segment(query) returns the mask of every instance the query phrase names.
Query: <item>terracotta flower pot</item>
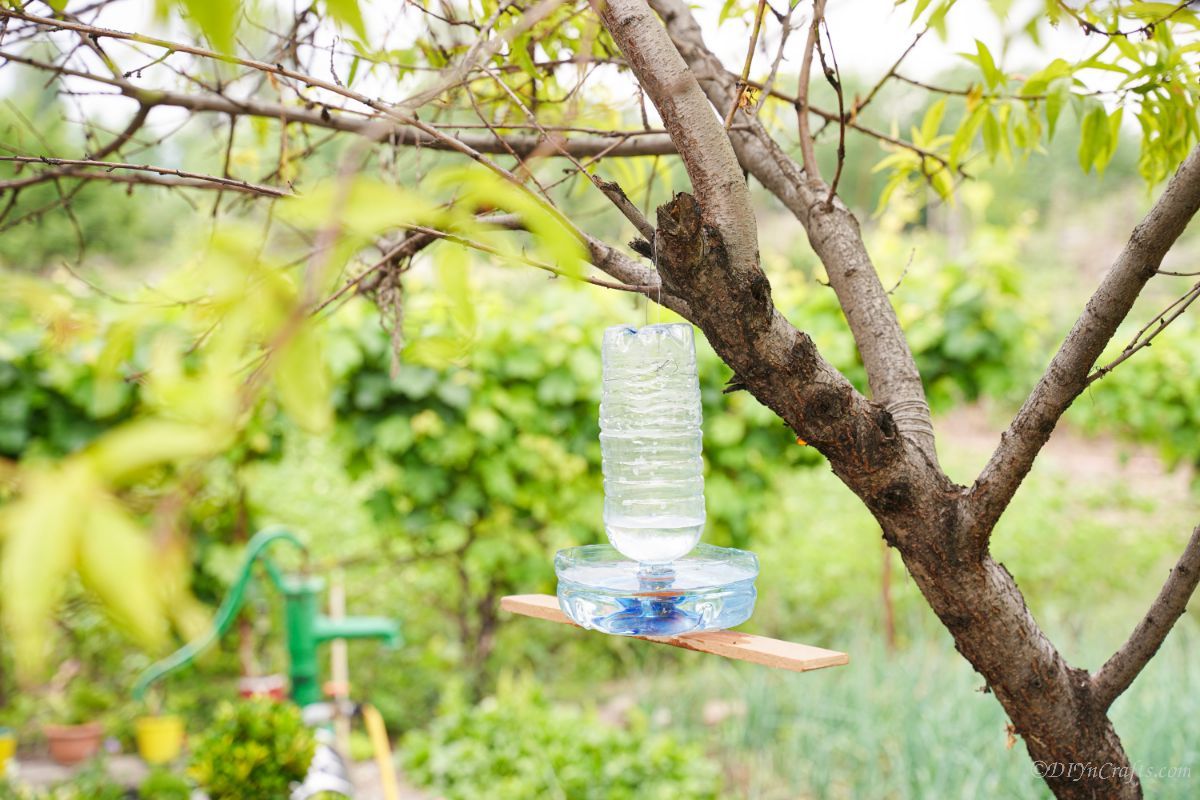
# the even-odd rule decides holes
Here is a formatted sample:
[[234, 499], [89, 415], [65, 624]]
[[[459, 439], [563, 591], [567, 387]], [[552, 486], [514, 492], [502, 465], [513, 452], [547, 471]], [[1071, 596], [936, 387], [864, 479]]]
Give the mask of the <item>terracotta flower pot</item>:
[[50, 756], [58, 764], [68, 766], [87, 760], [99, 752], [103, 737], [103, 726], [99, 721], [75, 725], [45, 725], [43, 729], [48, 741]]

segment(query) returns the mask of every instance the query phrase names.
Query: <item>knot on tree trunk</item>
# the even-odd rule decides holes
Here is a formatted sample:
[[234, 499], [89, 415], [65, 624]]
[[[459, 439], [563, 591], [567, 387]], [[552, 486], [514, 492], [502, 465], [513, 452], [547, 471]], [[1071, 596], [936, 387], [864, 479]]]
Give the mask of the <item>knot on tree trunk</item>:
[[701, 327], [715, 347], [717, 339], [725, 339], [731, 344], [752, 349], [757, 339], [768, 332], [772, 323], [773, 306], [769, 281], [756, 264], [751, 268], [732, 264], [724, 239], [717, 226], [707, 219], [704, 209], [692, 194], [681, 193], [657, 209], [658, 223], [655, 239], [655, 261], [665, 290], [688, 301], [694, 311], [693, 321]]

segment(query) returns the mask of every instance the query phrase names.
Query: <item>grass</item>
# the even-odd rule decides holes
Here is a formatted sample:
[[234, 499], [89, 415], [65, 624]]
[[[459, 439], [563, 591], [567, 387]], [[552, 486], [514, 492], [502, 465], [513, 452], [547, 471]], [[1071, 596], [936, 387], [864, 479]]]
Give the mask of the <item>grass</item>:
[[[1009, 747], [1006, 716], [994, 698], [978, 691], [983, 680], [954, 652], [947, 636], [930, 633], [894, 653], [887, 653], [877, 637], [858, 634], [843, 644], [853, 657], [850, 666], [805, 674], [786, 673], [696, 659], [694, 669], [681, 675], [663, 673], [645, 678], [639, 686], [647, 714], [662, 720], [667, 709], [672, 730], [700, 741], [725, 767], [728, 795], [753, 800], [876, 798], [884, 799], [1050, 797], [1018, 739]], [[1174, 633], [1155, 662], [1115, 707], [1115, 721], [1133, 762], [1141, 767], [1190, 767], [1190, 777], [1144, 779], [1147, 797], [1196, 798], [1200, 780], [1200, 662], [1187, 656], [1200, 642], [1200, 627], [1190, 620]], [[723, 706], [729, 717], [710, 725], [704, 717]]]

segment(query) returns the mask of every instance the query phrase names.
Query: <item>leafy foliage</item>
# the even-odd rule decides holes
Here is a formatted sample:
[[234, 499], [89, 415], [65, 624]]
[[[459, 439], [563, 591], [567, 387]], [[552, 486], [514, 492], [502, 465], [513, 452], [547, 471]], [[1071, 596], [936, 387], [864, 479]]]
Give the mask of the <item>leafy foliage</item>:
[[138, 787], [138, 795], [141, 800], [190, 800], [192, 792], [189, 782], [182, 776], [174, 773], [167, 769], [159, 767], [152, 770]]
[[551, 705], [532, 683], [502, 682], [498, 694], [473, 707], [448, 708], [426, 731], [414, 732], [404, 739], [402, 756], [405, 768], [412, 777], [452, 800], [486, 797], [508, 800], [535, 797], [561, 797], [576, 800], [676, 800], [703, 800], [721, 797], [719, 775], [694, 747], [683, 746], [665, 734], [654, 733], [645, 719], [636, 718], [626, 731], [603, 723], [592, 714]]
[[213, 800], [275, 800], [288, 795], [293, 784], [302, 781], [313, 758], [315, 743], [312, 733], [303, 723], [299, 709], [293, 705], [266, 699], [255, 699], [226, 704], [218, 710], [211, 726], [194, 748], [189, 773]]
[[[972, 67], [974, 77], [965, 88], [938, 86], [933, 91], [946, 95], [929, 107], [922, 124], [911, 131], [911, 143], [922, 152], [897, 145], [876, 167], [892, 174], [878, 202], [882, 208], [897, 189], [914, 192], [927, 182], [943, 200], [951, 198], [958, 173], [983, 161], [1009, 163], [1044, 149], [1055, 135], [1064, 111], [1069, 111], [1079, 123], [1078, 163], [1083, 172], [1103, 172], [1115, 154], [1126, 112], [1136, 118], [1141, 133], [1138, 170], [1151, 187], [1165, 179], [1200, 137], [1196, 109], [1200, 96], [1194, 38], [1200, 23], [1193, 11], [1168, 3], [1084, 3], [1078, 10], [1058, 0], [1046, 0], [1044, 7], [1031, 10], [1016, 30], [1001, 40], [1006, 50], [1021, 37], [1037, 45], [1049, 26], [1079, 28], [1084, 35], [1094, 34], [1086, 51], [1074, 61], [1059, 57], [1035, 66], [1008, 63], [977, 38], [974, 51], [960, 54]], [[912, 20], [942, 33], [955, 0], [916, 0]], [[993, 3], [1000, 18], [1009, 15], [1008, 3]], [[940, 132], [948, 111], [951, 124], [946, 132]]]
[[[1183, 316], [1155, 342], [1155, 346], [1140, 351], [1111, 374], [1094, 384], [1068, 413], [1068, 417], [1090, 432], [1111, 431], [1132, 441], [1155, 446], [1169, 464], [1185, 463], [1200, 467], [1200, 361], [1194, 348], [1173, 346], [1168, 341], [1180, 342], [1193, 340], [1197, 332], [1197, 325], [1192, 317]], [[1101, 365], [1117, 356], [1136, 326], [1128, 324], [1100, 360]]]

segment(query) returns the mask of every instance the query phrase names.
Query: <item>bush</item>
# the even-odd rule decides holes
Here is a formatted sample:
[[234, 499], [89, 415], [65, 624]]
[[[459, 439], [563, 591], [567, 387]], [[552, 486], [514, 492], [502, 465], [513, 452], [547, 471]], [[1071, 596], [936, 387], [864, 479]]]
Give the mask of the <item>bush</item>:
[[303, 723], [299, 709], [293, 705], [264, 699], [225, 704], [218, 710], [211, 727], [199, 742], [192, 756], [190, 774], [213, 800], [276, 800], [288, 796], [292, 785], [303, 780], [314, 755], [315, 745], [313, 734]]
[[438, 717], [427, 730], [410, 733], [403, 742], [402, 760], [410, 777], [451, 800], [487, 797], [497, 800], [521, 800], [538, 797], [556, 797], [568, 800], [701, 800], [720, 797], [720, 779], [716, 768], [699, 748], [683, 745], [666, 734], [652, 732], [644, 719], [635, 719], [628, 730], [602, 723], [594, 714], [552, 705], [532, 683], [501, 682], [498, 694], [473, 707], [459, 706]]
[[191, 788], [187, 779], [166, 769], [158, 768], [150, 772], [148, 776], [143, 780], [138, 789], [140, 800], [188, 800], [191, 796]]
[[[1149, 348], [1138, 352], [1107, 376], [1093, 384], [1071, 408], [1067, 417], [1090, 433], [1113, 432], [1130, 441], [1155, 446], [1169, 465], [1186, 464], [1200, 467], [1200, 352], [1184, 343], [1195, 341], [1200, 325], [1194, 318], [1185, 316], [1174, 322]], [[1148, 314], [1144, 314], [1123, 325], [1099, 361], [1100, 365], [1110, 363], [1132, 339]]]
[[127, 793], [124, 786], [114, 781], [109, 775], [104, 760], [97, 757], [87, 764], [68, 781], [56, 785], [42, 800], [125, 800]]

